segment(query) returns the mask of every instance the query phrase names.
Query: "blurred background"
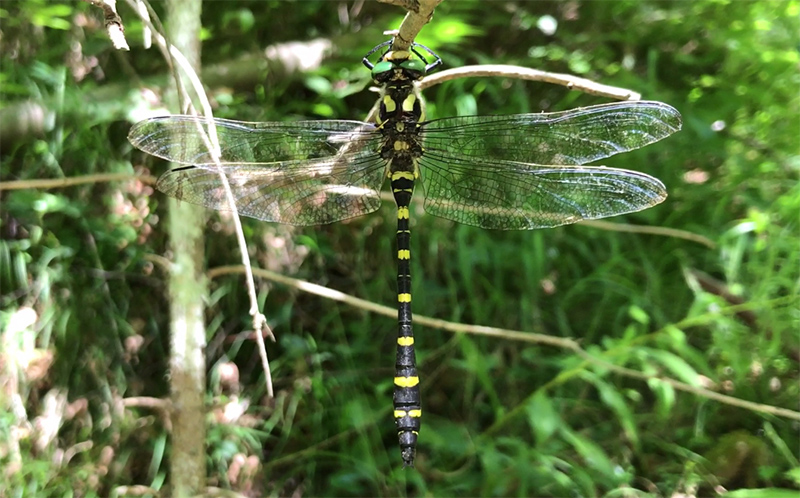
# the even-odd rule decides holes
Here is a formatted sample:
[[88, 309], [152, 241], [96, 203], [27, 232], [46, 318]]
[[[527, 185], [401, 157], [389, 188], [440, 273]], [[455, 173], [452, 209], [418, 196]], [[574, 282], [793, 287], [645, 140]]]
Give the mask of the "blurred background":
[[[484, 63], [514, 64], [624, 87], [675, 107], [683, 114], [684, 130], [656, 144], [603, 161], [606, 166], [638, 170], [663, 180], [670, 197], [654, 208], [608, 221], [671, 231], [647, 233], [578, 225], [528, 232], [487, 231], [424, 215], [419, 188], [412, 209], [412, 271], [415, 315], [575, 339], [597, 359], [642, 373], [638, 379], [585, 360], [573, 351], [526, 341], [453, 333], [416, 325], [424, 414], [416, 469], [402, 469], [391, 410], [396, 320], [257, 278], [258, 299], [278, 342], [268, 344], [276, 397], [266, 398], [241, 274], [212, 277], [206, 302], [209, 426], [206, 440], [209, 484], [254, 496], [711, 496], [796, 496], [800, 486], [798, 390], [800, 134], [800, 1], [567, 1], [553, 2], [444, 0], [417, 40], [441, 55], [445, 68]], [[0, 323], [1, 329], [0, 460], [7, 469], [15, 454], [23, 459], [0, 477], [0, 495], [107, 496], [116, 486], [140, 484], [159, 489], [168, 481], [169, 437], [164, 418], [150, 408], [121, 409], [121, 398], [168, 396], [169, 295], [158, 256], [171, 257], [165, 226], [167, 200], [152, 184], [168, 165], [134, 150], [125, 137], [132, 124], [162, 107], [170, 72], [159, 50], [142, 48], [142, 25], [125, 3], [118, 6], [131, 52], [113, 50], [99, 11], [88, 4], [30, 0], [0, 5], [0, 177]], [[203, 3], [202, 76], [218, 117], [254, 121], [365, 118], [376, 98], [361, 58], [403, 20], [403, 9], [370, 1], [230, 1]], [[391, 307], [396, 302], [395, 209], [388, 201], [376, 214], [326, 226], [296, 228], [242, 219], [253, 265]], [[554, 85], [501, 78], [463, 78], [425, 90], [428, 117], [556, 111], [610, 101]], [[240, 263], [229, 216], [209, 211], [204, 245], [207, 268]], [[788, 409], [784, 417], [673, 388], [659, 376], [754, 403]], [[16, 183], [41, 179], [83, 179], [76, 185], [48, 188]], [[30, 433], [18, 434], [22, 419], [30, 422]]]

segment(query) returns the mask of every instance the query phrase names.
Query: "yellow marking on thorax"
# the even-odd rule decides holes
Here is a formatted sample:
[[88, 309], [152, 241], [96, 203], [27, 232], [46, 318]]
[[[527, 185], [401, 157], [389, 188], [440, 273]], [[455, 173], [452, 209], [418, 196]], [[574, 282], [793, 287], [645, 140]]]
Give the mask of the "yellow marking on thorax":
[[409, 146], [407, 142], [400, 140], [396, 140], [394, 143], [394, 149], [395, 151], [408, 150]]
[[387, 112], [394, 112], [396, 109], [396, 104], [394, 100], [392, 99], [390, 95], [384, 95], [383, 100], [383, 102]]
[[402, 110], [406, 112], [410, 112], [414, 110], [414, 106], [416, 101], [416, 95], [412, 93], [412, 94], [408, 95], [402, 104]]
[[414, 338], [412, 337], [398, 337], [398, 338], [397, 342], [399, 346], [410, 346], [414, 344]]
[[397, 132], [403, 132], [405, 127], [404, 123], [399, 121], [395, 124], [395, 128]]
[[391, 174], [391, 179], [392, 181], [400, 179], [413, 180], [415, 179], [415, 174], [411, 172], [405, 171], [397, 171]]
[[399, 293], [398, 296], [398, 302], [403, 303], [410, 303], [411, 301], [411, 294], [409, 293]]
[[419, 382], [419, 378], [415, 376], [409, 377], [394, 377], [394, 384], [400, 387], [406, 388], [418, 386]]
[[398, 253], [398, 258], [402, 260], [406, 260], [410, 259], [410, 250], [405, 249], [407, 250], [399, 250]]
[[398, 219], [409, 219], [410, 215], [409, 208], [407, 207], [401, 207], [399, 208], [398, 209]]

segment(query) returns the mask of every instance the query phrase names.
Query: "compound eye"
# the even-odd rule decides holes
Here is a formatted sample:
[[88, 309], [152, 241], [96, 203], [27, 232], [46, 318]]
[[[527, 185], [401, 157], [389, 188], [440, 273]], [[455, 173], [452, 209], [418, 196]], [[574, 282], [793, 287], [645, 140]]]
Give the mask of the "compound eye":
[[400, 67], [407, 70], [417, 73], [424, 74], [425, 72], [426, 64], [422, 61], [418, 59], [409, 59], [400, 63]]
[[384, 76], [390, 72], [394, 69], [394, 64], [389, 61], [381, 61], [376, 64], [371, 71], [372, 77], [377, 80]]

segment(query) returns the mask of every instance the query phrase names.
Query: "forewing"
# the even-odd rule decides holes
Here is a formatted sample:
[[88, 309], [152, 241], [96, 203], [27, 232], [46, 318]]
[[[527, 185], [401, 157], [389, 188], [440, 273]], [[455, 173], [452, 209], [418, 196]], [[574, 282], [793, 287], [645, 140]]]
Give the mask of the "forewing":
[[632, 101], [599, 105], [562, 112], [512, 115], [452, 117], [424, 123], [422, 135], [425, 151], [469, 157], [476, 160], [491, 161], [500, 160], [547, 165], [579, 165], [642, 147], [666, 137], [681, 129], [681, 118], [677, 110], [664, 103], [645, 101]]
[[[362, 150], [356, 153], [346, 153], [334, 157], [267, 163], [224, 163], [221, 168], [229, 184], [239, 213], [257, 219], [294, 225], [312, 225], [329, 223], [373, 212], [380, 206], [380, 189], [385, 177], [385, 162], [373, 151]], [[230, 210], [218, 169], [214, 165], [202, 164], [174, 169], [161, 176], [156, 185], [159, 190], [175, 198], [221, 211]]]
[[544, 166], [506, 161], [485, 162], [469, 160], [452, 155], [426, 151], [421, 160], [421, 172], [425, 194], [425, 210], [430, 214], [458, 222], [483, 228], [511, 230], [545, 228], [638, 211], [662, 202], [667, 197], [664, 185], [657, 179], [645, 174], [627, 170], [585, 166]]
[[[259, 123], [214, 119], [216, 133], [220, 147], [219, 160], [224, 163], [270, 163], [327, 157], [343, 152], [357, 152], [361, 148], [377, 150], [380, 140], [380, 135], [372, 124], [339, 120]], [[209, 152], [208, 125], [206, 118], [199, 116], [171, 115], [144, 120], [133, 126], [128, 137], [130, 142], [142, 151], [172, 162], [190, 165], [212, 164], [215, 160]]]

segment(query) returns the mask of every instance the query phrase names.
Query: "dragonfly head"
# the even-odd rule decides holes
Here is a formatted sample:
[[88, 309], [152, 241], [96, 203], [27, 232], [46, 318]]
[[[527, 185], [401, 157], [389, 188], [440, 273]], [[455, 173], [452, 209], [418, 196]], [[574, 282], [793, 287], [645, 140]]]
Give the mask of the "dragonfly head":
[[426, 73], [426, 65], [424, 61], [410, 58], [410, 54], [405, 51], [389, 51], [371, 70], [372, 76], [374, 81], [379, 84], [383, 84], [395, 80], [407, 80], [416, 81], [421, 79]]
[[[391, 40], [379, 45], [372, 49], [362, 60], [365, 66], [371, 70], [372, 77], [375, 82], [382, 85], [394, 81], [417, 81], [421, 79], [429, 72], [441, 64], [441, 58], [425, 46], [413, 43], [409, 50], [390, 50], [384, 53], [374, 65], [369, 61], [369, 56], [384, 47], [391, 45]], [[424, 56], [416, 48], [424, 49], [435, 59], [432, 63], [428, 63]]]

